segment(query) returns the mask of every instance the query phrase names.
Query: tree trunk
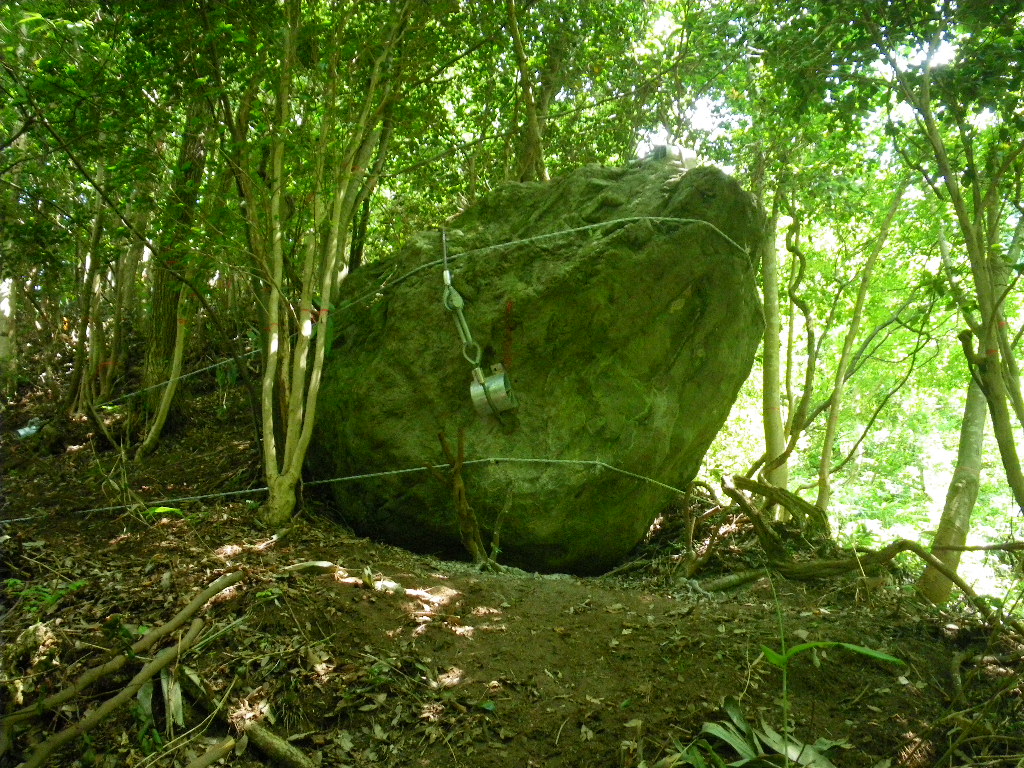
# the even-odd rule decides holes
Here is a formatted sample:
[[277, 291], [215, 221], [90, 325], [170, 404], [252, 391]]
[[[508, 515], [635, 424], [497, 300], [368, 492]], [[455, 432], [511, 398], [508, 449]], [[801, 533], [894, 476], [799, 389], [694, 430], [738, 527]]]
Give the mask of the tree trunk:
[[[147, 413], [154, 414], [162, 407], [161, 385], [170, 380], [177, 334], [180, 281], [177, 275], [186, 273], [191, 235], [199, 191], [205, 169], [206, 153], [204, 130], [207, 111], [205, 99], [196, 98], [189, 104], [174, 178], [164, 214], [160, 237], [152, 261], [152, 283], [147, 347], [144, 366], [143, 389], [149, 388], [144, 395]], [[168, 406], [166, 423], [174, 427], [181, 419], [181, 409], [172, 401]]]
[[17, 351], [16, 320], [17, 305], [16, 300], [15, 282], [13, 278], [0, 279], [0, 397], [9, 397], [13, 395], [16, 385], [18, 364]]
[[[99, 401], [107, 400], [112, 394], [115, 380], [124, 374], [127, 362], [128, 336], [137, 326], [139, 316], [137, 283], [139, 267], [146, 243], [141, 239], [130, 235], [131, 239], [127, 241], [118, 258], [115, 274], [111, 341], [107, 359], [101, 362]], [[136, 194], [130, 215], [134, 233], [144, 234], [149, 226], [150, 212], [146, 194]]]
[[[971, 515], [978, 496], [982, 463], [982, 450], [987, 411], [986, 399], [979, 385], [972, 379], [969, 385], [960, 435], [956, 465], [948, 488], [943, 512], [931, 546], [931, 553], [953, 572], [957, 570], [962, 552], [957, 549], [943, 549], [942, 547], [959, 547], [965, 544], [969, 528]], [[919, 580], [918, 588], [924, 598], [937, 605], [945, 604], [950, 596], [954, 584], [929, 563]]]
[[78, 320], [74, 369], [64, 397], [64, 409], [70, 412], [77, 406], [87, 406], [88, 392], [92, 389], [86, 369], [89, 361], [89, 346], [88, 332], [92, 307], [93, 286], [99, 276], [99, 267], [100, 247], [104, 231], [105, 203], [100, 192], [105, 179], [105, 161], [98, 162], [95, 176], [96, 192], [94, 213], [89, 245], [86, 252], [82, 279], [80, 283], [79, 306], [80, 316]]
[[186, 288], [181, 284], [176, 305], [176, 330], [174, 347], [168, 381], [163, 388], [159, 404], [150, 425], [147, 435], [135, 454], [135, 460], [139, 461], [154, 450], [173, 402], [181, 372], [186, 336], [187, 314]]
[[[315, 149], [316, 173], [309, 221], [301, 222], [297, 255], [302, 270], [296, 282], [298, 295], [285, 295], [282, 202], [285, 181], [285, 131], [290, 127], [290, 104], [298, 34], [301, 24], [301, 2], [290, 0], [284, 5], [287, 27], [276, 93], [269, 176], [270, 194], [266, 231], [270, 232], [268, 255], [261, 267], [268, 278], [268, 337], [261, 402], [263, 413], [263, 453], [269, 495], [262, 512], [263, 521], [275, 527], [290, 521], [296, 502], [296, 488], [311, 437], [328, 333], [313, 334], [314, 317], [321, 326], [326, 322], [339, 262], [343, 258], [357, 202], [373, 178], [366, 170], [383, 133], [380, 127], [395, 96], [394, 83], [386, 76], [409, 19], [412, 4], [406, 4], [395, 19], [375, 60], [359, 113], [347, 121], [348, 142], [340, 153], [323, 140]], [[322, 112], [325, 125], [332, 128], [339, 118], [336, 84], [338, 59], [336, 54], [331, 63]], [[297, 332], [293, 343], [284, 338], [285, 312], [294, 314]], [[275, 392], [283, 393], [281, 414], [274, 413]], [[319, 311], [314, 309], [313, 298], [318, 292], [323, 303]], [[378, 166], [383, 167], [384, 155], [378, 155]], [[320, 136], [327, 137], [332, 133], [325, 127]]]
[[908, 183], [904, 180], [899, 185], [878, 235], [873, 244], [861, 273], [858, 291], [835, 377], [835, 385], [830, 404], [825, 432], [822, 442], [821, 458], [818, 473], [818, 491], [815, 506], [823, 510], [827, 509], [831, 495], [830, 476], [831, 472], [832, 454], [838, 429], [838, 422], [846, 380], [846, 373], [852, 357], [853, 347], [858, 334], [869, 287], [874, 267], [887, 239], [890, 228], [902, 201], [902, 197]]
[[510, 36], [512, 40], [520, 76], [525, 117], [525, 122], [520, 139], [520, 148], [518, 156], [519, 181], [548, 180], [543, 154], [542, 131], [538, 108], [534, 96], [533, 81], [518, 21], [515, 0], [508, 0], [507, 4]]
[[[763, 415], [765, 438], [765, 458], [768, 465], [786, 450], [786, 442], [781, 407], [781, 331], [776, 233], [778, 218], [777, 204], [769, 221], [768, 230], [762, 254], [762, 273], [765, 326], [763, 346]], [[774, 486], [786, 488], [788, 484], [788, 463], [783, 463], [765, 472], [765, 479]]]
[[1002, 308], [1006, 295], [1001, 289], [1000, 275], [1005, 272], [999, 243], [1003, 201], [1002, 184], [1013, 164], [1001, 163], [999, 172], [987, 173], [978, 172], [985, 165], [975, 157], [975, 150], [983, 149], [974, 141], [973, 129], [963, 124], [958, 125], [960, 147], [967, 147], [968, 167], [965, 172], [953, 163], [933, 108], [931, 90], [932, 69], [930, 56], [936, 52], [938, 39], [937, 35], [924, 64], [922, 76], [912, 80], [904, 76], [895, 60], [889, 59], [906, 100], [918, 113], [938, 171], [938, 179], [934, 181], [925, 173], [925, 178], [941, 201], [944, 189], [961, 231], [970, 267], [979, 318], [970, 328], [978, 343], [978, 351], [974, 353], [973, 342], [960, 336], [968, 364], [984, 392], [1007, 481], [1018, 507], [1024, 510], [1024, 479], [1010, 415], [1010, 402], [1022, 402], [1019, 390], [1011, 394], [1009, 388], [1018, 384], [1011, 379], [1015, 364], [1009, 362], [1013, 350], [1000, 338], [1005, 332], [1005, 318]]

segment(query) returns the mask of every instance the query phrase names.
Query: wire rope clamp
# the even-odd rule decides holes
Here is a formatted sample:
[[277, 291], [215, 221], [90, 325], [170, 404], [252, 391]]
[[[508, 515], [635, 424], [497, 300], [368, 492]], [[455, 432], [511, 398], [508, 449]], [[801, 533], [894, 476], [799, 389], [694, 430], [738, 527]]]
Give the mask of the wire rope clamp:
[[507, 373], [502, 364], [498, 363], [491, 367], [491, 374], [485, 376], [483, 369], [479, 367], [473, 369], [473, 380], [470, 386], [470, 391], [472, 402], [479, 415], [483, 417], [494, 416], [518, 408], [518, 402], [514, 393]]

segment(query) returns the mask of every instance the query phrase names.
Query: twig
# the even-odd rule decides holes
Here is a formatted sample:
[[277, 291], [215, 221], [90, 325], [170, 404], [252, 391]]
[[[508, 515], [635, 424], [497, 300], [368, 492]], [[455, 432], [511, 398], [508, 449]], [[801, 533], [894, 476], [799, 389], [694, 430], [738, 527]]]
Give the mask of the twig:
[[20, 765], [19, 768], [38, 768], [44, 764], [55, 750], [66, 743], [86, 733], [108, 716], [112, 712], [137, 694], [145, 682], [149, 680], [161, 670], [185, 653], [197, 638], [204, 625], [203, 619], [195, 619], [184, 637], [177, 645], [169, 647], [159, 653], [116, 695], [105, 701], [83, 719], [52, 736], [37, 746], [28, 760]]

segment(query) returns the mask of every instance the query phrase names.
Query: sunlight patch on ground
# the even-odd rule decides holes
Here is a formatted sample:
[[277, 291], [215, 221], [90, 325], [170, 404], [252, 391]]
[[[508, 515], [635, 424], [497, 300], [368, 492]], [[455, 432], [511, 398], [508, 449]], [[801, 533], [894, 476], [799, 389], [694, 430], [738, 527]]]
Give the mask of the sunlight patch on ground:
[[445, 586], [438, 586], [425, 589], [412, 589], [406, 590], [405, 594], [416, 599], [407, 604], [406, 609], [414, 619], [418, 625], [413, 632], [414, 636], [422, 635], [431, 623], [438, 619], [445, 619], [444, 608], [462, 593]]
[[244, 552], [262, 552], [268, 549], [278, 541], [278, 535], [276, 533], [268, 539], [251, 544], [243, 543], [233, 543], [225, 544], [215, 550], [215, 554], [229, 564], [231, 560]]
[[437, 676], [436, 680], [431, 681], [431, 688], [451, 688], [456, 686], [462, 682], [464, 675], [463, 670], [458, 667], [453, 666], [448, 668], [446, 671]]
[[267, 719], [270, 712], [270, 705], [268, 700], [258, 696], [259, 691], [255, 691], [248, 697], [240, 700], [236, 706], [229, 711], [229, 719], [241, 734], [245, 732], [246, 724]]

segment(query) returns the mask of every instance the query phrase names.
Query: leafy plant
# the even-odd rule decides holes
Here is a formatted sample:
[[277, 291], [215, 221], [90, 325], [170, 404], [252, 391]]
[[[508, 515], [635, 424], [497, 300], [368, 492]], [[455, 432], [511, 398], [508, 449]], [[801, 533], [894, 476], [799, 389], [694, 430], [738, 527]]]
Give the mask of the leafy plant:
[[848, 742], [819, 738], [812, 744], [803, 743], [791, 735], [783, 735], [762, 720], [758, 729], [747, 721], [737, 700], [729, 696], [723, 705], [728, 721], [704, 723], [701, 731], [723, 742], [739, 755], [739, 759], [727, 761], [718, 752], [718, 747], [705, 739], [698, 739], [685, 747], [677, 744], [677, 751], [654, 764], [653, 768], [671, 768], [688, 765], [697, 768], [722, 768], [726, 766], [752, 766], [756, 768], [794, 764], [808, 768], [836, 768], [824, 753], [830, 749], [849, 746]]
[[866, 647], [838, 641], [814, 641], [799, 644], [781, 652], [762, 646], [765, 659], [783, 672], [783, 732], [781, 733], [762, 720], [757, 729], [748, 722], [737, 700], [732, 697], [726, 698], [723, 708], [729, 720], [704, 723], [700, 732], [725, 743], [739, 756], [738, 760], [727, 761], [718, 752], [719, 747], [706, 739], [700, 738], [685, 747], [677, 743], [675, 752], [658, 761], [652, 768], [671, 768], [688, 765], [697, 768], [723, 768], [727, 766], [748, 766], [762, 767], [794, 764], [808, 768], [836, 768], [825, 753], [836, 747], [849, 747], [848, 742], [819, 738], [811, 744], [803, 742], [787, 731], [788, 717], [788, 668], [793, 658], [804, 652], [839, 647], [878, 660], [903, 665], [903, 661], [888, 654]]
[[14, 595], [27, 602], [27, 607], [30, 612], [49, 612], [66, 595], [81, 588], [87, 583], [83, 579], [53, 588], [46, 587], [41, 585], [30, 585], [16, 578], [9, 578], [3, 582], [4, 588]]
[[136, 723], [138, 744], [144, 755], [149, 755], [159, 751], [165, 741], [156, 725], [153, 707], [154, 685], [152, 680], [147, 680], [141, 687], [136, 696], [136, 701], [129, 707]]

